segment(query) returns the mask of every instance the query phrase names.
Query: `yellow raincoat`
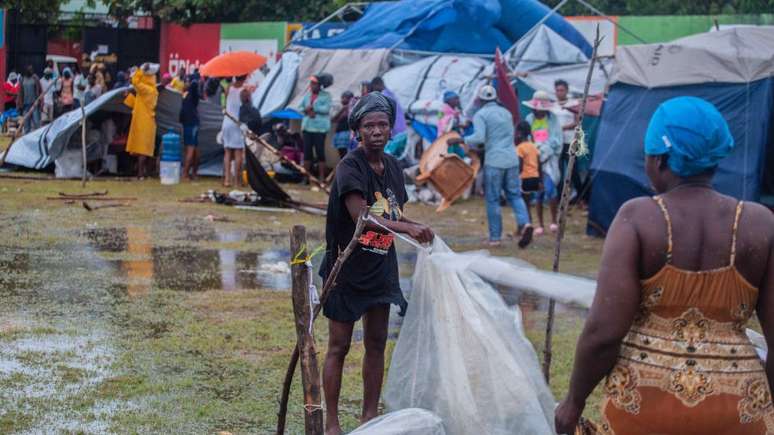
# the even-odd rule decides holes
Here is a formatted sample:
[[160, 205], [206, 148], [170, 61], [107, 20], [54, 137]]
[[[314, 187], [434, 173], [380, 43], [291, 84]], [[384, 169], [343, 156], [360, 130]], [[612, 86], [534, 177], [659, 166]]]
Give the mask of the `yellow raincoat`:
[[136, 98], [128, 98], [125, 102], [132, 107], [132, 118], [126, 147], [126, 151], [131, 154], [138, 155], [142, 155], [152, 157], [154, 153], [156, 132], [155, 110], [158, 98], [158, 91], [156, 87], [155, 76], [144, 74], [142, 70], [138, 69], [131, 78], [131, 82], [135, 89], [136, 93]]

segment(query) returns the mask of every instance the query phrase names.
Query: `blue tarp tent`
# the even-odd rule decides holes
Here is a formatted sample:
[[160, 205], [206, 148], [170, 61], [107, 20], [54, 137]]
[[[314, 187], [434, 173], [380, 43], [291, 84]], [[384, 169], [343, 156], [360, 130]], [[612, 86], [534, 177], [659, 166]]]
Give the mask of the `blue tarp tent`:
[[617, 51], [617, 82], [611, 89], [604, 107], [591, 167], [593, 178], [588, 234], [604, 235], [621, 205], [634, 197], [653, 194], [644, 171], [643, 139], [651, 116], [660, 103], [677, 96], [696, 96], [713, 103], [724, 116], [734, 137], [736, 146], [732, 155], [722, 161], [713, 182], [720, 192], [745, 200], [759, 201], [770, 187], [764, 186], [764, 174], [774, 170], [765, 166], [766, 158], [774, 153], [773, 135], [774, 124], [774, 46], [766, 41], [774, 41], [774, 28], [738, 28], [683, 38], [672, 43], [621, 47]]
[[[551, 10], [537, 0], [403, 0], [398, 2], [375, 2], [368, 6], [364, 15], [344, 32], [332, 37], [319, 40], [304, 40], [296, 43], [302, 46], [324, 49], [371, 49], [376, 48], [399, 49], [443, 53], [454, 53], [493, 54], [497, 47], [504, 51], [522, 37]], [[553, 14], [544, 24], [590, 56], [592, 48], [578, 31], [558, 14]]]

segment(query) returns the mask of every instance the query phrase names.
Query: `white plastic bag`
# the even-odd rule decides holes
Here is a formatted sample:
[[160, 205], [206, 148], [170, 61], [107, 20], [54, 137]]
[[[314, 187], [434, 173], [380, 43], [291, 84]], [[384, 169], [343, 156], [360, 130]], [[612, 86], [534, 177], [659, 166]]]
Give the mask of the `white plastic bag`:
[[413, 408], [409, 408], [383, 415], [369, 422], [349, 434], [352, 435], [445, 435], [443, 424], [440, 418], [431, 412], [423, 409]]
[[392, 359], [385, 392], [385, 401], [389, 410], [420, 408], [432, 411], [442, 419], [447, 434], [553, 434], [553, 411], [555, 402], [542, 376], [534, 349], [522, 332], [520, 311], [507, 306], [494, 288], [468, 268], [472, 260], [489, 255], [484, 253], [455, 254], [437, 237], [430, 255], [420, 251], [413, 283], [413, 291], [409, 306]]

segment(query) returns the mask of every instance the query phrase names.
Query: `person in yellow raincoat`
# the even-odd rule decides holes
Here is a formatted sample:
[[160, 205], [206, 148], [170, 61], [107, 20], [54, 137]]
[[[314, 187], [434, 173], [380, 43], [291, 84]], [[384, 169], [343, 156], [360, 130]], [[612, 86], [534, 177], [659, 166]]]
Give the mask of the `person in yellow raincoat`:
[[154, 153], [156, 134], [155, 110], [158, 98], [155, 75], [158, 70], [158, 66], [145, 63], [132, 74], [131, 81], [136, 93], [134, 97], [130, 94], [124, 102], [132, 108], [132, 118], [126, 148], [127, 152], [138, 157], [138, 168], [137, 175], [139, 179], [143, 179], [145, 175], [148, 157], [153, 157]]

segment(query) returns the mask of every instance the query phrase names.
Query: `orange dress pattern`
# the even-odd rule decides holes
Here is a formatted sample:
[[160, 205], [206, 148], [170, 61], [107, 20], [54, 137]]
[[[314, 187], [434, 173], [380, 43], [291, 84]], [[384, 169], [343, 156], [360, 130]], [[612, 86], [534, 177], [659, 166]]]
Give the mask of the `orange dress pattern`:
[[661, 198], [655, 197], [667, 221], [668, 233], [667, 263], [656, 275], [642, 282], [642, 300], [639, 313], [622, 344], [618, 360], [605, 382], [602, 406], [603, 422], [596, 427], [601, 434], [735, 434], [774, 434], [774, 408], [763, 364], [745, 333], [745, 326], [754, 312], [759, 291], [735, 269], [736, 234], [743, 203], [739, 203], [734, 221], [730, 263], [727, 267], [697, 272], [683, 270], [672, 265], [672, 227], [668, 212]]

